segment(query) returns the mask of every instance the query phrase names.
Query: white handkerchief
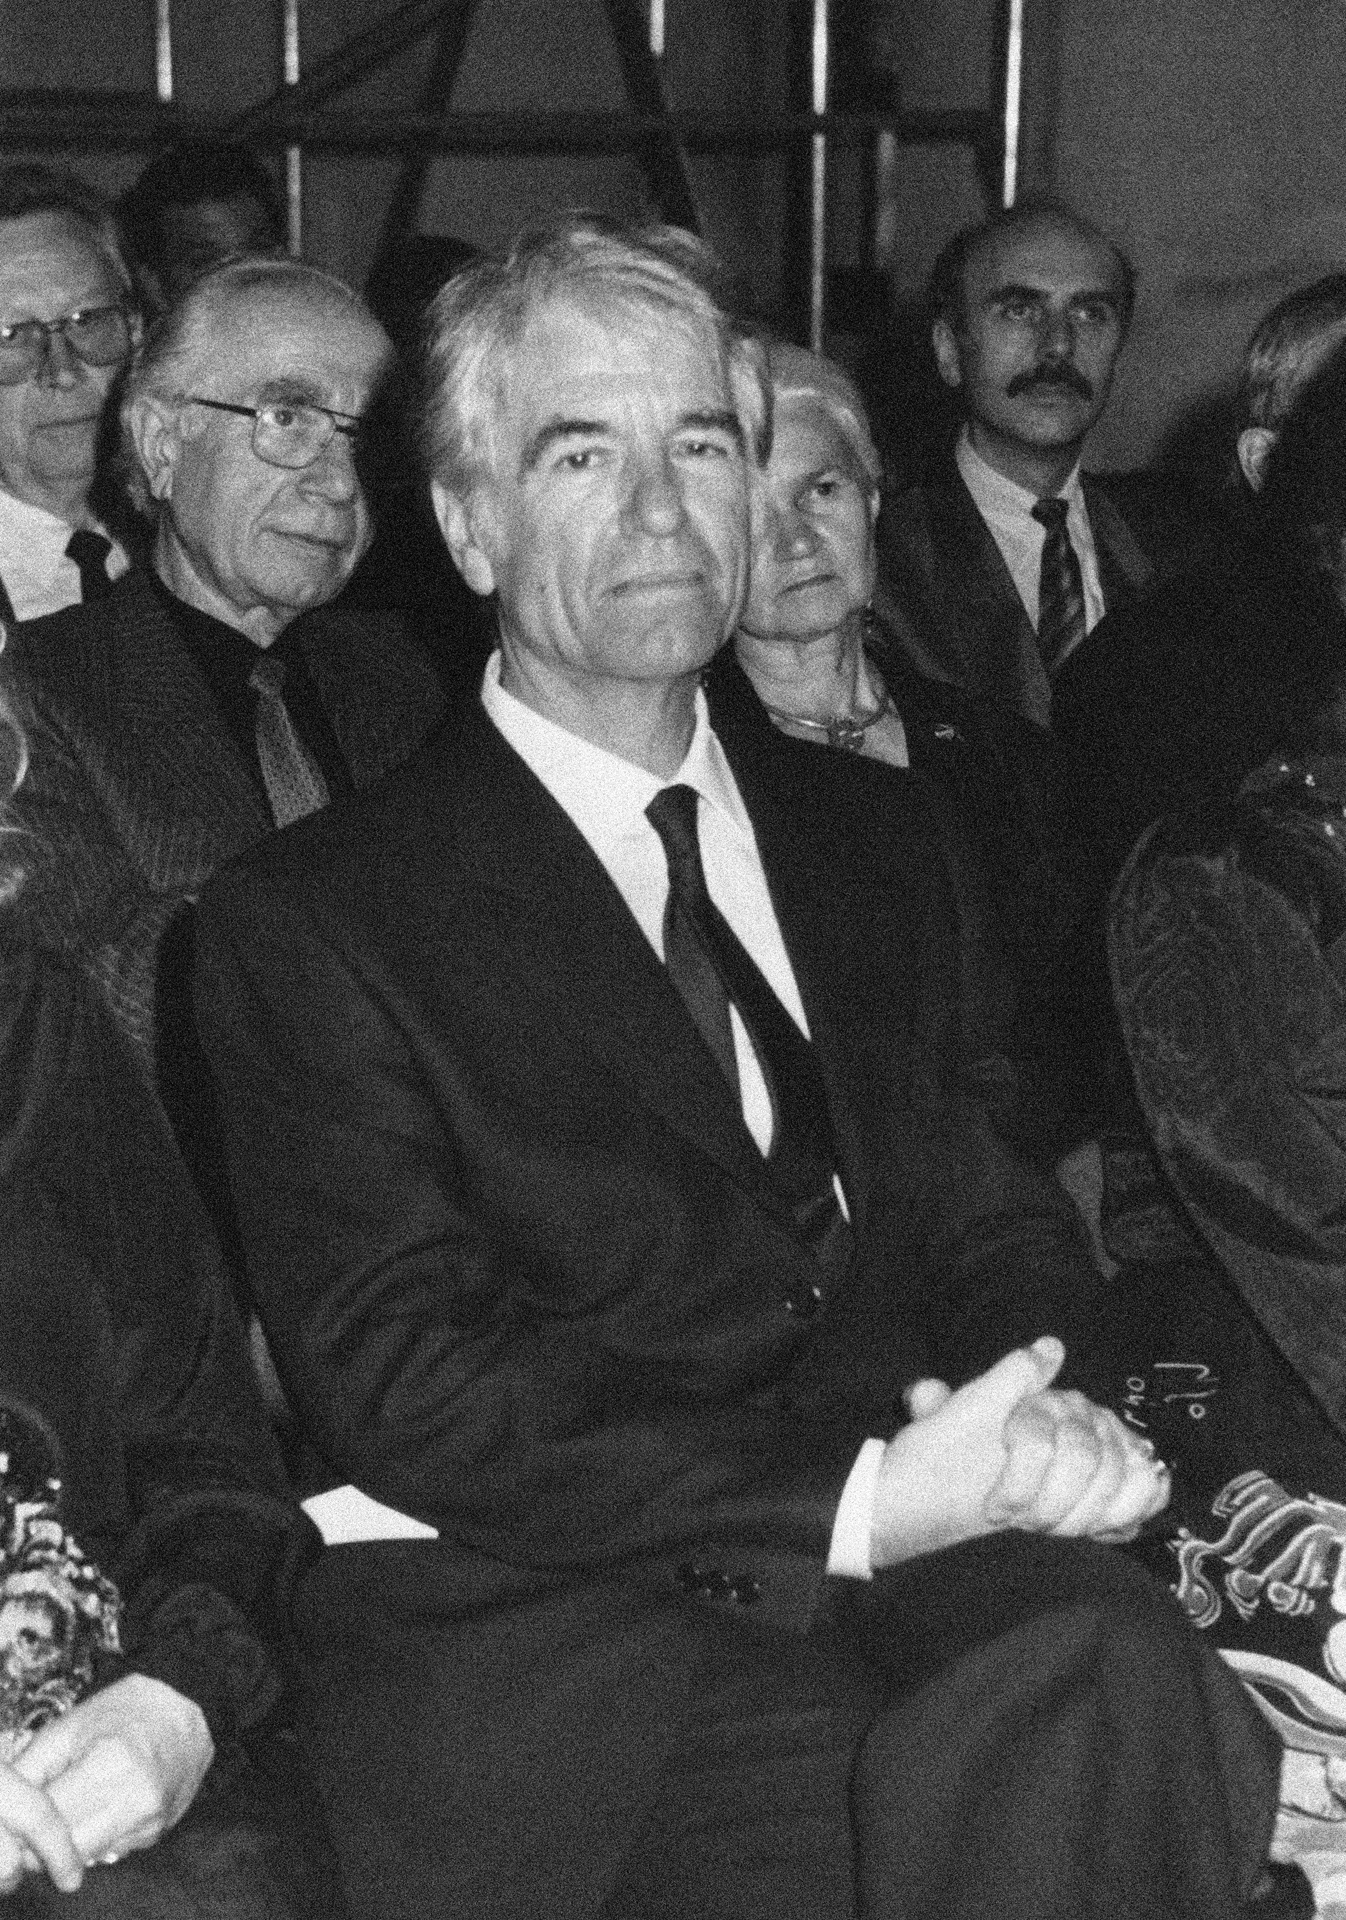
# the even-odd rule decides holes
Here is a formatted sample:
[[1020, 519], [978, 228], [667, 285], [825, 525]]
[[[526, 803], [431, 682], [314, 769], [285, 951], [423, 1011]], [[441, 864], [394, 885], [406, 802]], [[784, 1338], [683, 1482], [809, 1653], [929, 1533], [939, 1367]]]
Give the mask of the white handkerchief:
[[439, 1537], [435, 1528], [371, 1498], [354, 1485], [345, 1485], [310, 1497], [302, 1502], [303, 1509], [317, 1527], [326, 1545], [350, 1544], [378, 1540], [414, 1539], [435, 1539]]

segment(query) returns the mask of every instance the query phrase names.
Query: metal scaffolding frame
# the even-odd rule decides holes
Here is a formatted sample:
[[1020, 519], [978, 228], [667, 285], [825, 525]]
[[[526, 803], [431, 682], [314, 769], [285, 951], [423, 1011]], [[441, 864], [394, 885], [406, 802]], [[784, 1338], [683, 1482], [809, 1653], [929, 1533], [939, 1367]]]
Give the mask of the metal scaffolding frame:
[[[447, 109], [480, 0], [403, 0], [307, 69], [301, 68], [301, 0], [278, 0], [282, 77], [274, 93], [237, 115], [184, 114], [174, 99], [173, 0], [155, 0], [155, 91], [0, 90], [0, 151], [140, 151], [193, 135], [234, 139], [285, 155], [291, 248], [298, 253], [302, 239], [303, 154], [401, 154], [402, 162], [377, 247], [382, 258], [415, 226], [424, 184], [434, 157], [442, 155], [629, 155], [640, 164], [652, 204], [670, 221], [698, 229], [701, 221], [687, 166], [688, 155], [793, 153], [808, 156], [809, 330], [815, 345], [822, 344], [827, 252], [827, 161], [831, 151], [877, 144], [955, 144], [970, 150], [988, 202], [1013, 200], [1024, 0], [998, 0], [998, 50], [1006, 74], [1002, 98], [987, 108], [925, 112], [904, 110], [836, 111], [830, 105], [831, 0], [812, 0], [807, 73], [797, 91], [811, 110], [757, 115], [670, 110], [665, 94], [662, 65], [667, 0], [602, 0], [622, 72], [628, 109], [604, 113], [553, 111], [462, 113]], [[342, 110], [339, 99], [410, 46], [434, 36], [420, 97], [412, 111], [379, 113]]]

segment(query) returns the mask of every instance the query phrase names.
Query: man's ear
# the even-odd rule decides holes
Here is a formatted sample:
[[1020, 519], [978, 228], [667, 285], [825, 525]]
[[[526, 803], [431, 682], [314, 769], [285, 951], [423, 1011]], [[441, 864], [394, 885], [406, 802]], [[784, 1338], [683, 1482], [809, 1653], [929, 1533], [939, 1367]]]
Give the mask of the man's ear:
[[483, 597], [494, 592], [496, 584], [493, 568], [488, 555], [478, 539], [475, 523], [477, 518], [471, 497], [465, 498], [449, 489], [441, 480], [433, 479], [430, 490], [435, 516], [452, 559], [469, 587]]
[[178, 407], [149, 395], [143, 395], [130, 406], [127, 417], [128, 431], [151, 496], [157, 501], [165, 501], [171, 496], [173, 480], [182, 444]]
[[958, 388], [962, 382], [960, 349], [955, 331], [947, 319], [940, 317], [934, 321], [932, 329], [932, 345], [937, 366], [941, 379], [951, 388]]
[[1247, 484], [1255, 492], [1260, 491], [1266, 476], [1266, 465], [1277, 438], [1275, 430], [1264, 426], [1255, 426], [1242, 429], [1237, 439], [1237, 458]]

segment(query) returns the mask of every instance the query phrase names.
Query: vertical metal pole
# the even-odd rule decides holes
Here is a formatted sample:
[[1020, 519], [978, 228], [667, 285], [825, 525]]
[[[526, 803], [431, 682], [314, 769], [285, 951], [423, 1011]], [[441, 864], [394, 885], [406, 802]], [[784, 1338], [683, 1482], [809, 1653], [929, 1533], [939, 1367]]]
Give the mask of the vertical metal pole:
[[[826, 196], [826, 136], [820, 132], [812, 134], [810, 290], [810, 345], [815, 352], [823, 351], [825, 307], [825, 276], [827, 241]], [[813, 0], [811, 108], [814, 114], [823, 114], [827, 109], [829, 48], [829, 0]]]
[[653, 58], [660, 59], [664, 58], [666, 39], [666, 23], [665, 0], [649, 0], [649, 48]]
[[[303, 181], [302, 154], [299, 146], [292, 145], [286, 148], [286, 190], [288, 225], [288, 249], [291, 256], [300, 257], [302, 250], [303, 228]], [[283, 80], [288, 87], [297, 85], [300, 78], [300, 0], [283, 0]]]
[[1010, 0], [1007, 29], [1004, 113], [1004, 147], [1002, 189], [1002, 205], [1006, 208], [1013, 207], [1016, 197], [1018, 171], [1025, 0]]
[[155, 17], [156, 96], [160, 104], [170, 104], [173, 97], [173, 74], [171, 0], [156, 0]]

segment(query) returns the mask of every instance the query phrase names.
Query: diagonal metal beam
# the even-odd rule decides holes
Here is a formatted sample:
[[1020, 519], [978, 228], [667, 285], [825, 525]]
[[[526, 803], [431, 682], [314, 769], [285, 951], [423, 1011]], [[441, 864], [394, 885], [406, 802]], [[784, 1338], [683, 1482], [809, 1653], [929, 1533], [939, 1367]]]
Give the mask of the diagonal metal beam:
[[[418, 101], [419, 114], [446, 116], [468, 37], [480, 0], [449, 0], [443, 11], [437, 47]], [[406, 151], [403, 157], [396, 185], [384, 217], [370, 277], [377, 274], [408, 233], [414, 230], [427, 175], [435, 159], [434, 148], [428, 145]]]
[[371, 26], [351, 37], [310, 69], [296, 85], [286, 85], [230, 122], [229, 133], [234, 139], [256, 139], [289, 115], [315, 110], [334, 96], [363, 80], [407, 46], [433, 29], [453, 1], [447, 0], [406, 0]]
[[637, 150], [653, 199], [667, 221], [699, 231], [701, 223], [679, 139], [667, 118], [667, 106], [658, 64], [648, 45], [644, 8], [638, 0], [604, 0], [621, 67], [626, 93], [634, 114], [664, 121], [664, 126], [641, 141]]

